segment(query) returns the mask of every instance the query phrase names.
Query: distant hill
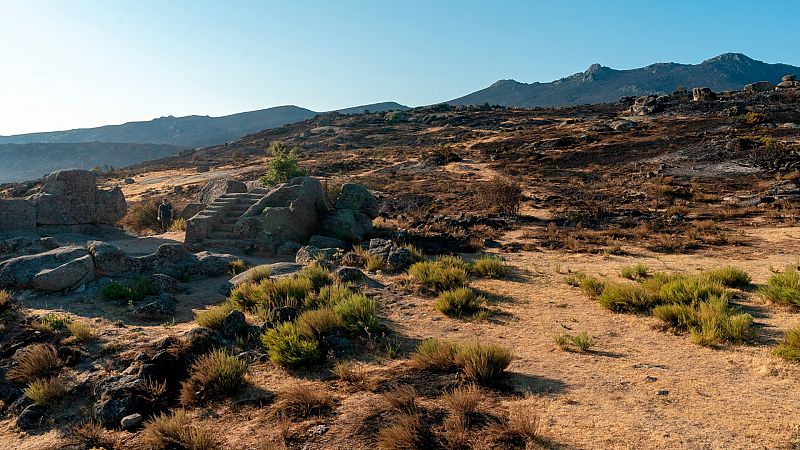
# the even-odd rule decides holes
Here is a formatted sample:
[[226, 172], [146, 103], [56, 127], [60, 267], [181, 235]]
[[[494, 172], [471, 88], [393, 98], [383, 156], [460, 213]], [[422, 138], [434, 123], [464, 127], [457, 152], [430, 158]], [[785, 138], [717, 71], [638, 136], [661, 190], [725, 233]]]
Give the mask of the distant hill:
[[561, 106], [613, 102], [622, 97], [673, 92], [678, 87], [708, 87], [715, 91], [738, 90], [746, 84], [758, 81], [780, 82], [784, 74], [800, 74], [800, 67], [783, 64], [769, 64], [754, 60], [740, 53], [726, 53], [698, 64], [657, 63], [642, 68], [627, 70], [616, 70], [596, 64], [591, 65], [586, 71], [548, 83], [523, 83], [512, 80], [501, 80], [486, 88], [448, 102], [454, 105], [477, 104], [487, 103], [507, 106], [532, 107]]
[[[221, 144], [261, 130], [274, 128], [311, 118], [319, 113], [308, 109], [290, 105], [282, 106], [219, 117], [199, 116], [174, 117], [170, 116], [144, 121], [82, 129], [24, 134], [11, 136], [0, 136], [0, 144], [57, 143], [77, 143], [102, 142], [152, 144], [162, 144], [183, 147], [200, 147]], [[375, 112], [408, 108], [395, 102], [386, 102], [349, 108], [337, 111], [347, 114], [360, 113], [366, 109]]]
[[39, 178], [45, 174], [59, 169], [72, 168], [90, 169], [96, 166], [113, 166], [117, 168], [149, 160], [158, 159], [178, 154], [183, 147], [159, 144], [104, 143], [90, 142], [92, 143], [42, 143], [20, 144], [0, 144], [0, 183], [25, 181]]

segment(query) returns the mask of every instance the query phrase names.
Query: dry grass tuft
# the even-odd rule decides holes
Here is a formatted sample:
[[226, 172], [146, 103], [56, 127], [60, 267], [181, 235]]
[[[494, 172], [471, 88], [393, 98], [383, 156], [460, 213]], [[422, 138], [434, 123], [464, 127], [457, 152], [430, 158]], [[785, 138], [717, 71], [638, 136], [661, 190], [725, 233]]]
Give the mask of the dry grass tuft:
[[312, 383], [298, 383], [287, 388], [280, 392], [278, 398], [276, 405], [277, 412], [285, 417], [289, 417], [303, 419], [315, 416], [322, 416], [331, 410], [335, 405], [336, 399], [328, 390], [326, 386]]
[[422, 341], [418, 346], [412, 358], [411, 364], [415, 367], [421, 369], [445, 372], [453, 370], [457, 367], [455, 363], [455, 358], [458, 348], [454, 343], [446, 340], [432, 338]]
[[56, 377], [50, 378], [40, 378], [30, 382], [24, 390], [25, 396], [34, 401], [37, 405], [51, 407], [56, 405], [68, 393], [68, 389], [62, 380]]
[[478, 296], [470, 287], [462, 287], [441, 292], [438, 297], [434, 305], [437, 310], [449, 316], [456, 316], [471, 315], [483, 310], [486, 299], [482, 296]]
[[423, 427], [422, 419], [420, 413], [402, 413], [393, 417], [389, 425], [381, 429], [378, 434], [378, 445], [381, 450], [412, 450], [424, 448]]
[[191, 366], [189, 379], [184, 382], [181, 389], [181, 404], [186, 405], [192, 405], [231, 395], [237, 391], [243, 383], [247, 368], [246, 363], [222, 350], [216, 350], [202, 356]]
[[410, 385], [400, 385], [382, 394], [384, 400], [390, 409], [409, 414], [416, 412], [418, 408], [417, 401], [418, 395], [414, 387]]
[[471, 384], [464, 386], [455, 388], [441, 397], [442, 402], [446, 405], [449, 411], [455, 415], [461, 417], [466, 417], [476, 412], [482, 401], [482, 394], [476, 385]]
[[80, 342], [87, 342], [91, 341], [96, 340], [98, 336], [96, 332], [92, 326], [85, 322], [79, 321], [68, 323], [67, 327], [76, 340]]
[[147, 421], [142, 432], [142, 439], [145, 446], [148, 450], [214, 450], [220, 447], [207, 429], [201, 428], [193, 425], [191, 420], [184, 410], [178, 409], [171, 413], [162, 413]]
[[456, 355], [455, 362], [461, 369], [466, 379], [476, 382], [485, 384], [498, 381], [502, 376], [504, 371], [508, 366], [512, 359], [512, 355], [510, 351], [500, 346], [490, 344], [471, 343], [461, 346]]
[[6, 376], [9, 381], [25, 383], [31, 382], [39, 378], [45, 378], [55, 375], [62, 364], [55, 347], [49, 344], [33, 344], [18, 351], [13, 358], [14, 363], [8, 371]]
[[101, 423], [93, 421], [89, 421], [73, 427], [69, 431], [69, 440], [82, 448], [113, 448], [114, 441], [109, 432], [105, 429]]

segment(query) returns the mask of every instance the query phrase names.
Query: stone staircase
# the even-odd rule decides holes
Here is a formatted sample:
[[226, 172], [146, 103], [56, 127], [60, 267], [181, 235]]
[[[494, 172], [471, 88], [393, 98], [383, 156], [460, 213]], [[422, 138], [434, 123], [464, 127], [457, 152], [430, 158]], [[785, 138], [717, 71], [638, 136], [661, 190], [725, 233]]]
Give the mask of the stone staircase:
[[251, 240], [238, 236], [234, 233], [235, 225], [245, 212], [265, 196], [266, 190], [254, 190], [246, 193], [235, 193], [223, 194], [203, 210], [188, 221], [186, 243], [202, 243], [204, 247], [218, 249], [252, 249], [255, 243]]

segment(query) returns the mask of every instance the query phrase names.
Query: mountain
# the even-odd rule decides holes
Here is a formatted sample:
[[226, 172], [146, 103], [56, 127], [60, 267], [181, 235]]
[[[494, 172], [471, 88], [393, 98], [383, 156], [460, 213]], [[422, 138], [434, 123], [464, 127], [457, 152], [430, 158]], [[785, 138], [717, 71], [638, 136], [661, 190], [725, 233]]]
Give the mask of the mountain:
[[800, 67], [783, 64], [770, 64], [755, 60], [739, 53], [726, 53], [698, 64], [657, 63], [641, 68], [626, 70], [616, 70], [596, 64], [591, 65], [586, 71], [548, 83], [523, 83], [512, 80], [500, 80], [486, 88], [448, 102], [454, 105], [479, 104], [487, 103], [507, 106], [532, 107], [561, 106], [613, 102], [622, 97], [670, 93], [680, 86], [689, 87], [708, 87], [715, 91], [740, 89], [746, 84], [758, 81], [780, 82], [784, 74], [800, 74]]
[[[0, 136], [0, 144], [57, 143], [77, 143], [100, 142], [154, 144], [161, 144], [182, 147], [200, 147], [221, 144], [261, 130], [274, 128], [311, 118], [320, 113], [304, 108], [288, 105], [218, 117], [200, 116], [162, 117], [148, 121], [130, 122], [119, 125], [111, 125], [91, 128], [62, 131], [33, 133], [10, 136]], [[360, 113], [367, 109], [374, 112], [408, 108], [395, 102], [385, 102], [334, 111], [346, 114]]]
[[178, 154], [183, 147], [160, 144], [104, 143], [89, 142], [91, 143], [40, 143], [18, 144], [0, 144], [0, 183], [25, 181], [35, 179], [55, 170], [67, 168], [77, 168], [90, 169], [97, 166], [108, 166], [121, 167], [148, 160], [158, 159]]

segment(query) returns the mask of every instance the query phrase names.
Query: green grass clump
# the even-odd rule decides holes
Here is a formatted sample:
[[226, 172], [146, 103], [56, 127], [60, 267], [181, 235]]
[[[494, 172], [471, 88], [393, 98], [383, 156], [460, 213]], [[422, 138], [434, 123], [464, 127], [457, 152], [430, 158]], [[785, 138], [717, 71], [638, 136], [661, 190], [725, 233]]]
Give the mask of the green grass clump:
[[232, 290], [229, 297], [230, 302], [236, 307], [249, 311], [261, 311], [266, 317], [276, 307], [299, 307], [304, 304], [306, 297], [313, 294], [314, 285], [310, 277], [297, 277], [286, 277], [275, 279], [263, 279], [257, 284], [241, 284]]
[[753, 334], [753, 320], [751, 315], [744, 313], [740, 313], [737, 309], [730, 306], [725, 298], [713, 298], [700, 303], [697, 312], [697, 325], [690, 330], [694, 341], [699, 344], [709, 346], [726, 342], [741, 343], [751, 338]]
[[414, 262], [418, 262], [426, 260], [426, 258], [422, 250], [418, 247], [412, 244], [406, 244], [402, 246], [409, 252], [411, 257]]
[[800, 273], [797, 266], [791, 265], [785, 269], [783, 273], [776, 273], [769, 278], [767, 284], [758, 289], [758, 293], [762, 296], [773, 302], [784, 305], [800, 306]]
[[227, 302], [221, 305], [212, 307], [195, 313], [195, 320], [199, 326], [216, 330], [221, 330], [224, 320], [229, 313], [235, 309], [231, 303]]
[[181, 402], [185, 405], [195, 405], [213, 399], [229, 396], [237, 391], [243, 383], [247, 370], [247, 366], [245, 362], [227, 353], [223, 350], [215, 350], [198, 358], [191, 366], [189, 379], [182, 384], [181, 391]]
[[751, 277], [745, 271], [730, 266], [704, 271], [701, 276], [707, 278], [713, 282], [717, 282], [726, 287], [738, 289], [746, 289], [751, 286]]
[[620, 274], [623, 278], [626, 278], [634, 281], [639, 280], [645, 279], [650, 275], [650, 271], [649, 267], [643, 264], [639, 263], [634, 265], [628, 266], [621, 269]]
[[262, 344], [268, 351], [270, 359], [273, 363], [282, 366], [294, 367], [311, 364], [320, 359], [319, 345], [316, 339], [309, 338], [301, 334], [296, 324], [292, 322], [284, 322], [264, 333], [261, 338]]
[[23, 391], [24, 395], [36, 403], [37, 405], [50, 407], [56, 405], [68, 392], [64, 383], [56, 376], [51, 378], [40, 378], [30, 382]]
[[298, 274], [298, 278], [303, 278], [308, 279], [311, 283], [313, 290], [317, 291], [323, 287], [332, 284], [334, 280], [332, 274], [318, 264], [312, 263], [301, 270]]
[[316, 295], [308, 296], [305, 301], [305, 308], [314, 309], [326, 307], [330, 307], [342, 300], [352, 295], [354, 291], [350, 284], [335, 282], [335, 283], [322, 287]]
[[76, 340], [80, 342], [88, 342], [97, 339], [97, 334], [95, 330], [92, 326], [85, 322], [81, 321], [75, 321], [68, 324], [67, 327]]
[[469, 380], [480, 383], [489, 383], [497, 381], [501, 376], [512, 360], [512, 355], [510, 351], [502, 347], [490, 344], [469, 343], [460, 347], [456, 355], [455, 360], [456, 365], [460, 367], [465, 377]]
[[153, 417], [145, 423], [142, 433], [142, 439], [146, 449], [153, 450], [215, 450], [219, 447], [209, 430], [195, 426], [184, 410], [179, 409], [171, 413], [162, 413]]
[[370, 333], [380, 330], [380, 325], [376, 313], [376, 306], [375, 301], [362, 294], [358, 293], [352, 293], [351, 295], [340, 300], [333, 305], [333, 311], [340, 319], [342, 325], [346, 330], [356, 333]]
[[103, 298], [114, 301], [122, 300], [131, 301], [142, 301], [146, 296], [158, 294], [153, 286], [151, 280], [146, 276], [141, 276], [137, 278], [129, 280], [124, 283], [113, 281], [106, 284], [101, 288], [100, 293]]
[[469, 271], [472, 275], [485, 278], [502, 278], [507, 276], [509, 272], [509, 268], [504, 263], [502, 259], [496, 256], [488, 255], [482, 255], [473, 262], [469, 269]]
[[309, 338], [317, 338], [331, 334], [342, 327], [342, 320], [331, 308], [323, 308], [322, 309], [310, 310], [304, 312], [297, 318], [296, 323], [297, 328], [300, 334]]
[[800, 362], [800, 326], [796, 326], [795, 328], [787, 330], [784, 334], [783, 340], [775, 349], [773, 353], [778, 356], [789, 361]]
[[602, 292], [605, 287], [605, 283], [596, 278], [588, 276], [581, 272], [577, 272], [570, 275], [565, 278], [565, 282], [571, 286], [578, 287], [587, 295], [593, 298], [597, 298]]
[[40, 318], [32, 324], [33, 328], [39, 331], [51, 333], [65, 329], [72, 321], [69, 316], [61, 314], [49, 313]]
[[604, 307], [612, 311], [619, 312], [641, 312], [649, 310], [655, 303], [653, 296], [647, 289], [638, 284], [630, 284], [608, 283], [597, 298], [598, 302]]
[[720, 282], [701, 276], [699, 277], [681, 277], [661, 285], [658, 294], [657, 302], [663, 304], [667, 304], [671, 303], [697, 305], [701, 302], [706, 301], [713, 297], [720, 298], [728, 298], [730, 295], [725, 288]]
[[653, 316], [663, 321], [670, 326], [677, 329], [688, 329], [697, 323], [697, 311], [694, 306], [674, 303], [673, 304], [657, 305], [652, 311]]
[[554, 341], [562, 350], [569, 351], [573, 351], [573, 348], [580, 352], [587, 352], [591, 347], [595, 345], [595, 340], [588, 332], [584, 331], [574, 336], [565, 332], [555, 336]]
[[462, 267], [452, 266], [439, 260], [435, 261], [424, 261], [413, 264], [408, 271], [409, 275], [424, 287], [433, 291], [439, 292], [464, 286], [467, 284], [467, 273], [466, 269]]
[[412, 358], [412, 364], [417, 368], [441, 372], [445, 372], [456, 369], [455, 358], [458, 348], [456, 344], [447, 340], [430, 338], [423, 341], [419, 344]]
[[468, 287], [462, 287], [441, 292], [438, 297], [435, 304], [435, 308], [441, 312], [449, 316], [455, 316], [470, 315], [482, 310], [486, 301], [484, 297], [476, 295], [474, 291]]
[[439, 256], [435, 259], [435, 262], [444, 267], [462, 269], [469, 272], [470, 265], [460, 257], [452, 255], [443, 255]]

